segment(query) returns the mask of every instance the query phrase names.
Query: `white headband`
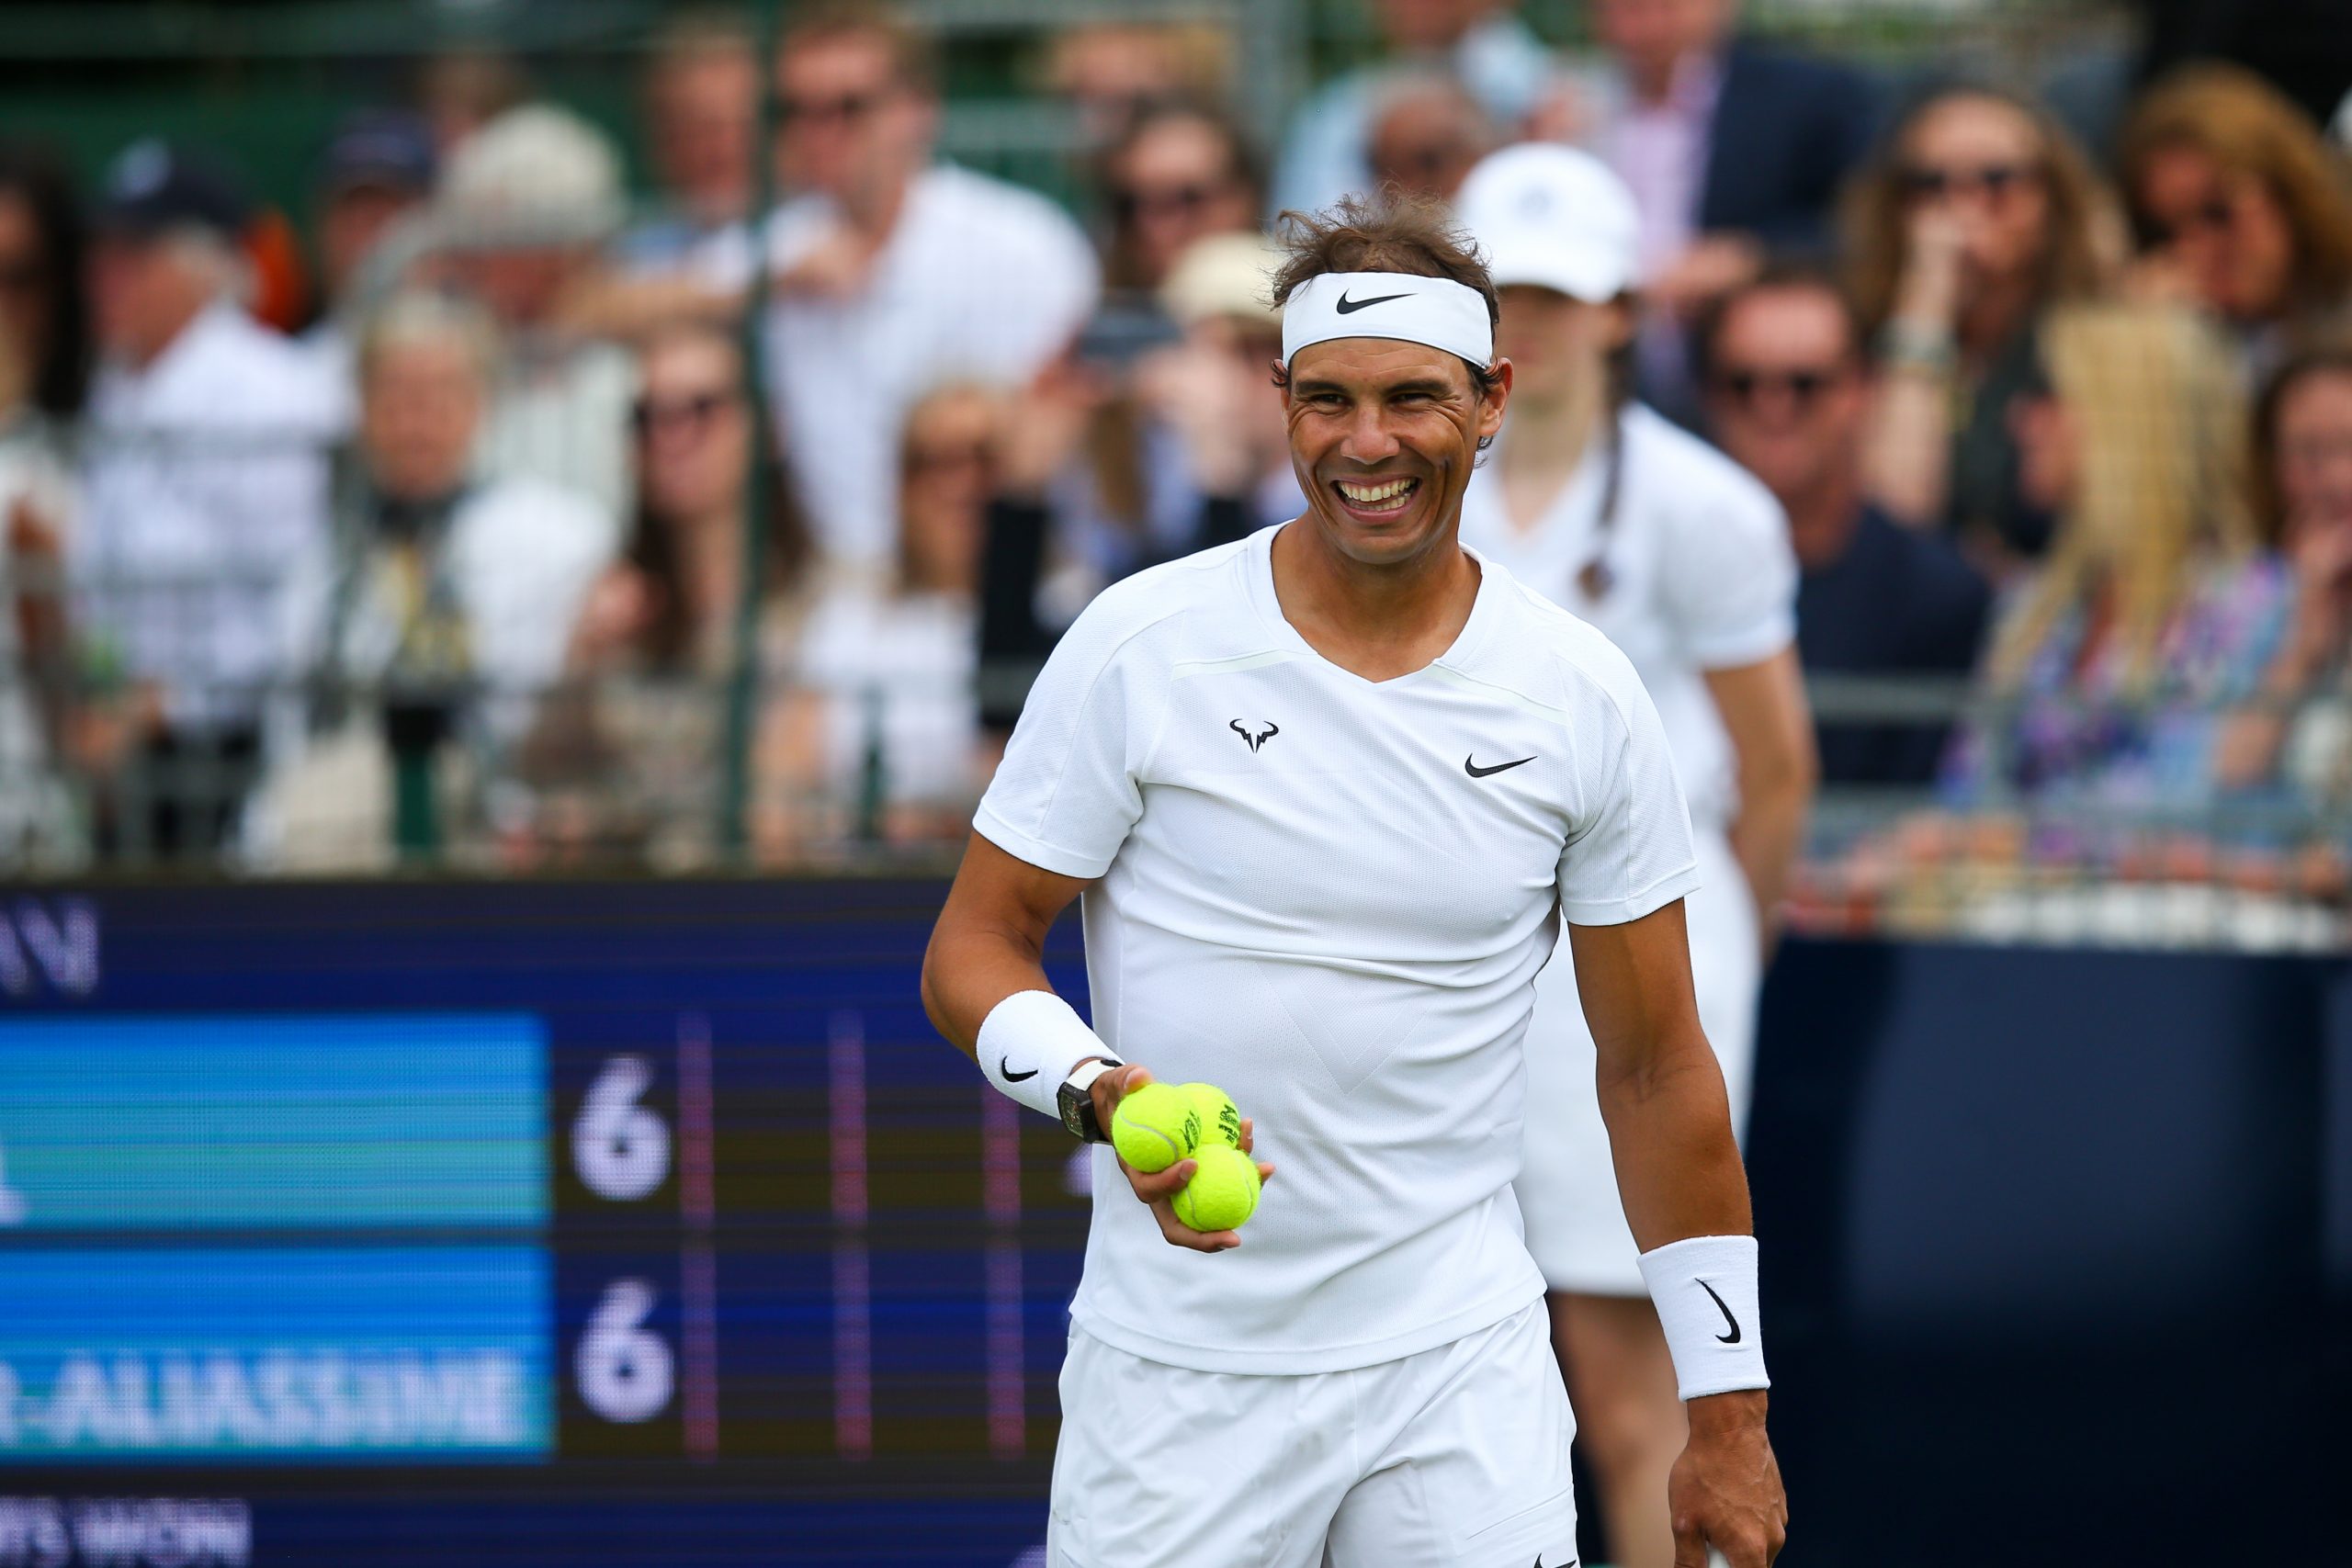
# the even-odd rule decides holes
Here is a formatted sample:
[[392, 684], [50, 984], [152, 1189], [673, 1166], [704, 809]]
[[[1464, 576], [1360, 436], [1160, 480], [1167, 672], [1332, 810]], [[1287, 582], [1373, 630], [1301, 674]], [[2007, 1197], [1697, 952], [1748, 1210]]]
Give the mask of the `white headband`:
[[1493, 360], [1493, 334], [1487, 299], [1479, 291], [1450, 279], [1389, 272], [1323, 273], [1308, 279], [1291, 293], [1283, 309], [1283, 361], [1286, 367], [1302, 348], [1333, 339], [1370, 337], [1416, 342], [1453, 354], [1483, 368]]

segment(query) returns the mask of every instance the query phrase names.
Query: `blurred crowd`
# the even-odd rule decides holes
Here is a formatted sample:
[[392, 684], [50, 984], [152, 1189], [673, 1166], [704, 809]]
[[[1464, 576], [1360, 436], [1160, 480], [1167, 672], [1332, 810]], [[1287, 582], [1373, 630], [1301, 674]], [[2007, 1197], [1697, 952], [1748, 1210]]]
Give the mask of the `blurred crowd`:
[[2345, 29], [2197, 28], [2157, 4], [2125, 91], [2031, 93], [2014, 80], [1873, 69], [1751, 39], [1733, 0], [1588, 0], [1589, 50], [1555, 52], [1498, 0], [1378, 0], [1379, 58], [1313, 90], [1267, 146], [1235, 104], [1231, 39], [1193, 24], [1090, 23], [1049, 39], [1036, 90], [1070, 113], [1072, 205], [944, 160], [937, 40], [876, 5], [796, 6], [773, 41], [728, 9], [681, 15], [649, 44], [634, 134], [651, 188], [631, 190], [616, 141], [487, 57], [439, 62], [411, 101], [356, 110], [320, 152], [306, 209], [270, 210], [210, 149], [142, 140], [86, 180], [34, 145], [0, 149], [0, 864], [196, 862], [318, 870], [455, 858], [490, 865], [783, 863], [957, 839], [1036, 662], [1092, 593], [1128, 572], [1294, 516], [1304, 503], [1286, 453], [1267, 232], [1280, 214], [1389, 186], [1446, 198], [1497, 149], [1530, 140], [1583, 146], [1622, 180], [1636, 218], [1629, 395], [1728, 454], [1778, 502], [1801, 572], [1797, 631], [1829, 785], [1935, 808], [1833, 820], [1800, 901], [1875, 910], [1921, 866], [2065, 864], [2129, 879], [2191, 860], [2260, 890], [2339, 900], [2352, 797], [2352, 167], [2326, 128], [2352, 75]]

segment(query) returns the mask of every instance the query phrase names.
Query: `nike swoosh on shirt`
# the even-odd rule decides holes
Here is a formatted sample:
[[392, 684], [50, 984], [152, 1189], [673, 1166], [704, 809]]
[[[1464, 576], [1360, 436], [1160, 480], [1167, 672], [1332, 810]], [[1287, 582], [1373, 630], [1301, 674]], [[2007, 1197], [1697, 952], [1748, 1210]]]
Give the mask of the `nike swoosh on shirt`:
[[1482, 778], [1525, 764], [1537, 759], [1532, 755], [1505, 763], [1484, 767], [1476, 764], [1472, 755], [1465, 755], [1464, 767], [1467, 773], [1474, 778]]
[[1009, 1082], [1024, 1081], [1036, 1076], [1040, 1069], [1032, 1069], [1020, 1073], [1011, 1072], [1009, 1066], [1009, 1056], [1001, 1057], [1001, 1074]]
[[1722, 1299], [1704, 1280], [1698, 1280], [1702, 1287], [1710, 1296], [1722, 1313], [1731, 1330], [1729, 1335], [1713, 1337], [1720, 1342], [1728, 1345], [1736, 1345], [1741, 1342], [1742, 1332], [1738, 1323]]
[[1378, 304], [1403, 298], [1408, 297], [1407, 293], [1399, 293], [1357, 300], [1350, 299], [1344, 292], [1335, 307], [1336, 313], [1345, 315]]

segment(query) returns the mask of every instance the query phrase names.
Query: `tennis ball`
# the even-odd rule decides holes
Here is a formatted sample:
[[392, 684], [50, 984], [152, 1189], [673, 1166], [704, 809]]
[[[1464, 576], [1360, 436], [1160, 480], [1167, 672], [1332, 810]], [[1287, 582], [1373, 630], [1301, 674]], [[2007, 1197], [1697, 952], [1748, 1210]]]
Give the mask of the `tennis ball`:
[[1190, 1097], [1174, 1086], [1152, 1082], [1123, 1097], [1114, 1111], [1112, 1140], [1120, 1156], [1136, 1169], [1148, 1174], [1159, 1172], [1193, 1153], [1201, 1138], [1201, 1119]]
[[1239, 1114], [1232, 1100], [1216, 1086], [1202, 1081], [1182, 1085], [1182, 1092], [1191, 1097], [1201, 1120], [1201, 1141], [1204, 1143], [1221, 1142], [1229, 1147], [1239, 1148], [1241, 1134]]
[[1212, 1142], [1195, 1152], [1196, 1170], [1184, 1188], [1174, 1196], [1172, 1206], [1178, 1221], [1195, 1231], [1211, 1232], [1233, 1229], [1247, 1222], [1254, 1213], [1261, 1189], [1261, 1177], [1253, 1158], [1236, 1150]]

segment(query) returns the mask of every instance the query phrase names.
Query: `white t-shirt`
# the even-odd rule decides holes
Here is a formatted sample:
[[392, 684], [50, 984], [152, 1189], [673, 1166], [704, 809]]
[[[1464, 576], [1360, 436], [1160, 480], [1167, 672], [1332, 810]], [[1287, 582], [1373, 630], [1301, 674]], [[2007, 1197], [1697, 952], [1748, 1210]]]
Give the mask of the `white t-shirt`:
[[838, 800], [855, 799], [870, 746], [879, 740], [884, 798], [888, 802], [968, 805], [978, 784], [975, 761], [980, 735], [975, 691], [978, 613], [968, 597], [944, 593], [894, 594], [863, 584], [842, 584], [818, 601], [802, 633], [797, 671], [799, 682], [825, 694], [824, 760], [830, 790]]
[[[1736, 762], [1703, 672], [1749, 665], [1779, 653], [1793, 642], [1797, 576], [1784, 514], [1769, 491], [1724, 455], [1644, 405], [1624, 408], [1618, 502], [1605, 542], [1597, 540], [1609, 466], [1605, 442], [1596, 439], [1571, 479], [1532, 528], [1521, 531], [1509, 517], [1494, 462], [1475, 472], [1463, 506], [1462, 540], [1508, 567], [1532, 588], [1597, 626], [1631, 659], [1663, 721], [1694, 823], [1710, 829], [1726, 825], [1737, 813]], [[1605, 567], [1606, 592], [1588, 593], [1585, 569], [1598, 553]]]
[[[1023, 384], [1071, 339], [1094, 308], [1097, 267], [1082, 231], [1057, 206], [1034, 192], [946, 164], [918, 175], [864, 291], [848, 299], [778, 297], [770, 307], [764, 340], [781, 438], [819, 543], [832, 560], [859, 567], [888, 562], [897, 536], [897, 455], [903, 416], [920, 398], [944, 382], [967, 378], [1001, 387]], [[767, 230], [770, 265], [787, 269], [831, 234], [838, 220], [829, 199], [805, 195], [781, 208]], [[707, 270], [725, 284], [743, 282], [747, 258], [738, 250], [733, 262], [713, 261]]]
[[347, 400], [332, 390], [310, 353], [223, 302], [206, 308], [150, 365], [105, 367], [93, 390], [84, 466], [85, 506], [68, 546], [82, 631], [114, 648], [127, 674], [160, 681], [167, 713], [175, 725], [197, 729], [255, 720], [269, 685], [282, 675], [276, 630], [285, 623], [288, 574], [327, 538], [329, 451]]
[[1536, 974], [1553, 952], [1559, 915], [1586, 925], [1630, 921], [1687, 894], [1696, 883], [1690, 829], [1654, 712], [1629, 664], [1604, 639], [1487, 561], [1473, 613], [1453, 648], [1421, 671], [1374, 683], [1322, 660], [1283, 616], [1272, 584], [1272, 528], [1115, 583], [1078, 618], [1042, 671], [975, 823], [979, 832], [1017, 858], [1065, 875], [1101, 879], [1082, 898], [1094, 1027], [1117, 1053], [1166, 1080], [1217, 1082], [1257, 1123], [1258, 1154], [1281, 1167], [1237, 1253], [1212, 1258], [1170, 1247], [1102, 1148], [1087, 1260], [1072, 1314], [1090, 1334], [1143, 1358], [1209, 1371], [1300, 1373], [1368, 1365], [1430, 1348], [1497, 1321], [1543, 1294], [1510, 1187], [1520, 1163], [1524, 1037]]

